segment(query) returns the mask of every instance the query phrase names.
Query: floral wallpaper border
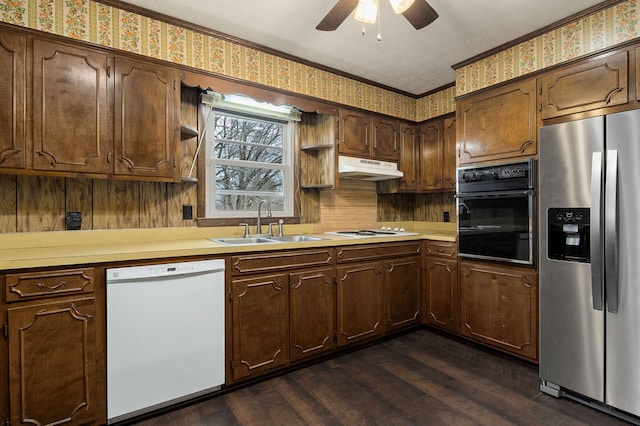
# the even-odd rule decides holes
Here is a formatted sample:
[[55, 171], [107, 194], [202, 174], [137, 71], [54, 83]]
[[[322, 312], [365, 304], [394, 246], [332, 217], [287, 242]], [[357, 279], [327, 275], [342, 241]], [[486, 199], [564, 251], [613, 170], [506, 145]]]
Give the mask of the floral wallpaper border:
[[638, 0], [627, 0], [551, 31], [463, 67], [456, 70], [456, 97], [518, 77], [621, 43], [638, 38], [640, 34]]
[[485, 58], [456, 70], [456, 85], [417, 99], [400, 94], [235, 43], [130, 12], [92, 0], [0, 0], [0, 21], [160, 59], [235, 78], [414, 121], [421, 121], [455, 111], [455, 97], [497, 84], [640, 36], [638, 0], [629, 0]]

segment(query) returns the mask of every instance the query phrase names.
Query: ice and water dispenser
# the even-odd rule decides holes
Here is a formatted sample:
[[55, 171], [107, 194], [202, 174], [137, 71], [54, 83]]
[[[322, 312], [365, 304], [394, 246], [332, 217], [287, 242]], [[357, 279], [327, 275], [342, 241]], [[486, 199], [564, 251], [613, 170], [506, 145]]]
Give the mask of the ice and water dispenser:
[[548, 213], [548, 258], [552, 259], [590, 263], [590, 208], [549, 208]]

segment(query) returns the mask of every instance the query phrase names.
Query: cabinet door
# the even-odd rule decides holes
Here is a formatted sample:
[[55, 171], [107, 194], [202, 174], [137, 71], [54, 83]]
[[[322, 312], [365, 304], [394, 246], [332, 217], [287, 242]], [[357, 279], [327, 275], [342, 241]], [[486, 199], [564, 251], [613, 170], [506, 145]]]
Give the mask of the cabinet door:
[[361, 156], [370, 156], [369, 128], [370, 124], [369, 116], [363, 113], [341, 109], [339, 110], [339, 132], [340, 136], [339, 145], [339, 153]]
[[374, 117], [372, 120], [372, 151], [371, 156], [374, 158], [387, 161], [398, 161], [400, 157], [399, 126], [399, 121], [378, 117]]
[[443, 119], [443, 158], [442, 163], [443, 167], [442, 174], [443, 181], [442, 188], [446, 190], [455, 191], [456, 189], [457, 174], [456, 167], [457, 153], [456, 130], [456, 121], [455, 117], [451, 117]]
[[457, 261], [444, 258], [434, 257], [428, 256], [425, 262], [425, 291], [424, 300], [425, 322], [432, 325], [457, 333], [459, 329], [459, 297], [457, 269]]
[[287, 277], [283, 273], [244, 279], [233, 279], [232, 284], [232, 373], [235, 380], [243, 378], [288, 364], [288, 311]]
[[423, 124], [419, 129], [420, 145], [420, 173], [419, 188], [422, 191], [442, 189], [442, 174], [443, 166], [442, 162], [443, 154], [443, 143], [442, 120], [438, 120]]
[[538, 321], [537, 275], [532, 271], [522, 268], [463, 262], [460, 266], [461, 318], [461, 334], [478, 341], [531, 360], [537, 360], [537, 325]]
[[177, 115], [179, 111], [179, 90], [176, 70], [154, 64], [116, 57], [115, 62], [115, 119], [114, 174], [120, 176], [147, 177], [153, 180], [170, 181], [180, 179], [177, 164], [179, 141], [179, 128]]
[[418, 189], [419, 157], [417, 133], [416, 127], [402, 123], [400, 129], [400, 155], [399, 168], [403, 173], [403, 177], [400, 181], [400, 189], [407, 191], [415, 191]]
[[74, 424], [98, 424], [97, 413], [96, 346], [95, 303], [93, 298], [84, 298], [8, 309], [10, 378], [11, 424], [60, 424], [70, 422]]
[[11, 168], [24, 169], [26, 165], [26, 140], [25, 136], [26, 114], [25, 98], [26, 94], [25, 68], [26, 62], [26, 37], [19, 36], [4, 32], [0, 32], [0, 74], [2, 78], [0, 82], [0, 168]]
[[401, 328], [420, 323], [420, 281], [421, 257], [413, 257], [411, 258], [403, 258], [385, 261], [385, 273], [387, 327], [387, 331]]
[[334, 348], [335, 320], [335, 271], [331, 267], [297, 273], [291, 273], [290, 278], [290, 332], [291, 336], [290, 353], [291, 361], [295, 361], [318, 354], [330, 351]]
[[35, 39], [33, 46], [33, 167], [37, 170], [90, 173], [106, 175], [109, 170], [107, 154], [111, 145], [107, 101], [108, 84], [107, 69], [107, 56], [99, 51]]
[[383, 318], [384, 306], [384, 285], [383, 264], [379, 262], [361, 263], [337, 268], [337, 343], [339, 347], [355, 342], [383, 334], [384, 330]]
[[581, 61], [577, 64], [548, 73], [542, 75], [542, 119], [550, 118], [628, 103], [628, 51], [618, 52], [619, 53], [608, 54], [588, 60]]
[[457, 113], [458, 117], [457, 126], [459, 150], [458, 154], [459, 164], [463, 164], [532, 155], [537, 153], [537, 136], [536, 79], [521, 81], [464, 98], [457, 102]]

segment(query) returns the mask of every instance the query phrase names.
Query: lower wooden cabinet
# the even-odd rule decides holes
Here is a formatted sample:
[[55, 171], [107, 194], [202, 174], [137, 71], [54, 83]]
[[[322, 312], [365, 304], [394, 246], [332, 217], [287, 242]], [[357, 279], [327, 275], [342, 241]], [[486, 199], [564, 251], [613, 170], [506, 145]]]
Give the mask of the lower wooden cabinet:
[[288, 364], [288, 295], [287, 274], [272, 274], [258, 277], [235, 279], [231, 282], [232, 292], [232, 350], [231, 369], [234, 381], [258, 373]]
[[421, 257], [416, 256], [414, 257], [396, 259], [385, 261], [386, 315], [386, 327], [387, 331], [403, 328], [407, 326], [419, 324], [421, 320], [420, 300], [421, 264]]
[[339, 347], [384, 334], [384, 266], [382, 262], [368, 262], [337, 267], [337, 343]]
[[444, 257], [427, 256], [425, 260], [425, 281], [424, 308], [424, 319], [425, 323], [453, 332], [459, 333], [459, 303], [458, 270], [458, 264], [457, 260]]
[[8, 395], [1, 393], [9, 402], [8, 424], [14, 425], [31, 424], [100, 424], [106, 421], [104, 385], [103, 339], [102, 332], [104, 328], [102, 303], [97, 302], [94, 292], [94, 272], [92, 268], [10, 274], [0, 278], [4, 285], [5, 316], [8, 357], [0, 356], [8, 365]]
[[292, 273], [289, 277], [290, 312], [289, 316], [290, 334], [290, 358], [292, 362], [333, 350], [335, 346], [335, 271], [332, 267]]
[[537, 275], [534, 269], [516, 266], [499, 265], [479, 262], [463, 261], [460, 265], [461, 335], [531, 361], [537, 361], [538, 319], [538, 298]]

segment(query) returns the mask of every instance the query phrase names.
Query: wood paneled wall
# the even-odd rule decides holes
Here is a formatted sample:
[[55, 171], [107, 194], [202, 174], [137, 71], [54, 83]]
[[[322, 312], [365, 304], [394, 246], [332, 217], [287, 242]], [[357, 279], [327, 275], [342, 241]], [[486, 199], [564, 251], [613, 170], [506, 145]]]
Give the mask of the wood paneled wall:
[[0, 175], [0, 233], [19, 232], [36, 232], [65, 230], [65, 212], [78, 211], [82, 213], [82, 229], [116, 229], [194, 226], [195, 220], [182, 221], [182, 204], [195, 204], [195, 199], [190, 201], [190, 188], [193, 184], [181, 184], [90, 179], [29, 176]]

